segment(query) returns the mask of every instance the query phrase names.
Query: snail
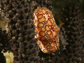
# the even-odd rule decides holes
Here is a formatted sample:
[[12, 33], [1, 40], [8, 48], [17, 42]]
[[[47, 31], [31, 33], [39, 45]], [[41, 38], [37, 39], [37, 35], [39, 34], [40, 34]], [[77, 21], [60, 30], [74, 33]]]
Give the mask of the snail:
[[39, 7], [36, 9], [35, 10], [33, 14], [34, 18], [33, 21], [35, 25], [35, 30], [37, 33], [35, 36], [35, 38], [39, 38], [38, 39], [37, 43], [40, 48], [42, 52], [50, 54], [58, 50], [59, 48], [59, 38], [58, 34], [60, 30], [60, 29], [55, 22], [55, 20], [51, 11], [45, 7]]

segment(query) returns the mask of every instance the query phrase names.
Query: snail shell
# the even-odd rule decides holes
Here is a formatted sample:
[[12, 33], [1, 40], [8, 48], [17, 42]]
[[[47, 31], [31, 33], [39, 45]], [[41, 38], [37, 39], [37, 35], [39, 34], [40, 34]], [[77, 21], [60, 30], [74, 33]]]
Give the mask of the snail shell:
[[49, 54], [54, 52], [59, 49], [59, 39], [58, 34], [60, 30], [60, 29], [55, 22], [55, 20], [51, 11], [45, 7], [38, 7], [34, 12], [33, 16], [34, 14], [34, 21], [33, 19], [36, 29], [35, 27], [35, 31], [38, 33], [35, 35], [35, 38], [39, 38], [38, 39], [37, 43], [40, 48], [42, 52], [47, 53]]

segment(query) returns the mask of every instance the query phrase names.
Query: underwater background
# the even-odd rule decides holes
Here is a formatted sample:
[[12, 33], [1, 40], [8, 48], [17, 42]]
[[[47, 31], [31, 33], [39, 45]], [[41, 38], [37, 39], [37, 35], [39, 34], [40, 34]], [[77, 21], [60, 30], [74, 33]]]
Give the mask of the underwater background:
[[[84, 63], [84, 30], [84, 0], [0, 0], [0, 62], [3, 63]], [[34, 37], [36, 33], [33, 31], [35, 31], [35, 27], [33, 21], [32, 22], [33, 17], [32, 15], [34, 11], [38, 6], [41, 6], [46, 7], [51, 10], [54, 16], [56, 23], [60, 28], [59, 37], [60, 48], [54, 53], [50, 54], [46, 54], [42, 52], [36, 43], [38, 39], [34, 38]]]

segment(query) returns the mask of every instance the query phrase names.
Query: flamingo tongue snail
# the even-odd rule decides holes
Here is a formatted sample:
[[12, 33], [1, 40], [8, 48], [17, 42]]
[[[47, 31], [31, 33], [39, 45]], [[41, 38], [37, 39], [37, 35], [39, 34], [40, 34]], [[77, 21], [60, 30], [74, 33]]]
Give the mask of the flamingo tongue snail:
[[35, 31], [38, 33], [35, 35], [35, 38], [39, 38], [38, 39], [37, 43], [40, 48], [42, 52], [47, 53], [49, 54], [54, 52], [59, 49], [59, 39], [58, 34], [60, 30], [60, 28], [56, 25], [53, 15], [51, 11], [45, 7], [38, 7], [34, 12], [33, 16], [34, 14], [34, 21], [33, 19], [36, 29], [35, 27]]

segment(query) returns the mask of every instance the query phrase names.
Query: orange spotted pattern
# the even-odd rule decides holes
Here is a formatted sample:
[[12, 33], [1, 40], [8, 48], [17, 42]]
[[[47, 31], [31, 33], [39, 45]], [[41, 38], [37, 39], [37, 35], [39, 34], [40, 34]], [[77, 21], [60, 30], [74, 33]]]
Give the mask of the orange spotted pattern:
[[49, 54], [54, 52], [59, 49], [59, 39], [58, 34], [60, 29], [59, 28], [56, 24], [52, 13], [50, 10], [44, 7], [38, 7], [34, 12], [34, 20], [33, 20], [36, 27], [35, 30], [37, 33], [35, 37], [35, 38], [39, 38], [38, 39], [37, 43], [40, 48], [44, 53], [48, 53]]

